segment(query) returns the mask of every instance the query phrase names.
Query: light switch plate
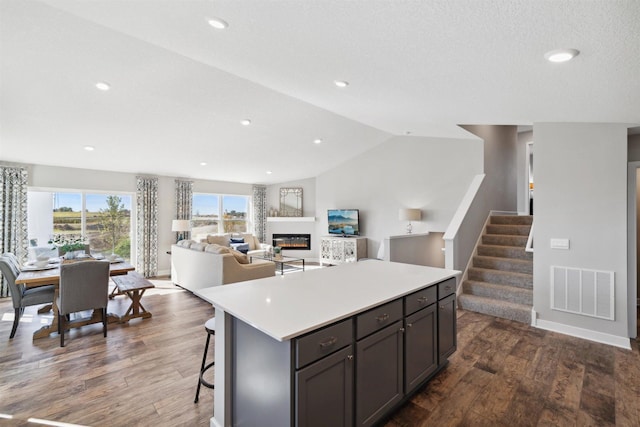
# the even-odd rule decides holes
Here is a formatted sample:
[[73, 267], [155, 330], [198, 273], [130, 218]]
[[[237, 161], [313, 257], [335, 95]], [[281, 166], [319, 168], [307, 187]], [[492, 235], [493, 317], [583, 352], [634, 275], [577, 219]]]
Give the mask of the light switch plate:
[[570, 246], [570, 242], [569, 239], [563, 238], [551, 238], [550, 241], [550, 247], [553, 249], [559, 249], [568, 250]]

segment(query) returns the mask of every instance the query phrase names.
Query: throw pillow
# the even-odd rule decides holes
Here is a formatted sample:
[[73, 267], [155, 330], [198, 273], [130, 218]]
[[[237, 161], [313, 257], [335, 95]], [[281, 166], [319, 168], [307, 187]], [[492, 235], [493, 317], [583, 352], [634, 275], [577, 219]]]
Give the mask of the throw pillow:
[[230, 244], [235, 243], [245, 243], [245, 241], [243, 237], [231, 237], [230, 240]]
[[231, 249], [229, 250], [231, 253], [240, 264], [249, 264], [249, 260], [247, 256], [247, 255], [241, 253], [241, 252]]
[[229, 244], [228, 237], [224, 236], [208, 235], [207, 238], [207, 242], [210, 244], [217, 244], [223, 246], [228, 246]]
[[225, 246], [223, 246], [216, 244], [210, 244], [205, 248], [205, 252], [208, 252], [218, 254], [222, 254], [229, 253], [229, 248]]

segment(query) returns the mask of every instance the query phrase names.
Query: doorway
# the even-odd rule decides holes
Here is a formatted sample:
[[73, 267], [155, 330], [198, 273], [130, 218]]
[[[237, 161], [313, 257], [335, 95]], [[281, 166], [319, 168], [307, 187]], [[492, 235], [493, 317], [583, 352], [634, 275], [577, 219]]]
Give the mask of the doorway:
[[525, 191], [526, 199], [526, 204], [525, 208], [528, 215], [533, 215], [534, 189], [533, 159], [533, 142], [528, 142], [526, 145], [526, 158], [527, 160], [526, 177], [525, 183], [526, 187]]

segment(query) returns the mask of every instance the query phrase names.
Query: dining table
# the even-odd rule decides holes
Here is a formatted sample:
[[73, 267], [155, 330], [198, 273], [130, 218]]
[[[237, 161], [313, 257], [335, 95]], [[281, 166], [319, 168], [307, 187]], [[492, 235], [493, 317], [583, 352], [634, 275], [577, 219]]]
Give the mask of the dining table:
[[[92, 258], [83, 258], [74, 260], [54, 260], [45, 266], [39, 267], [32, 264], [27, 264], [16, 278], [15, 283], [24, 285], [28, 288], [46, 285], [55, 285], [55, 292], [53, 301], [51, 308], [53, 315], [52, 322], [34, 332], [33, 337], [35, 339], [49, 336], [52, 333], [58, 333], [58, 312], [57, 301], [60, 278], [60, 265], [64, 263], [79, 262]], [[113, 261], [105, 260], [100, 260], [103, 262], [110, 262], [110, 268], [109, 272], [110, 276], [127, 275], [125, 274], [136, 269], [131, 264], [123, 260], [117, 260]], [[94, 310], [91, 316], [75, 319], [67, 324], [68, 327], [73, 328], [95, 323], [102, 322], [100, 312]], [[111, 323], [121, 321], [118, 315], [108, 314], [108, 321]]]

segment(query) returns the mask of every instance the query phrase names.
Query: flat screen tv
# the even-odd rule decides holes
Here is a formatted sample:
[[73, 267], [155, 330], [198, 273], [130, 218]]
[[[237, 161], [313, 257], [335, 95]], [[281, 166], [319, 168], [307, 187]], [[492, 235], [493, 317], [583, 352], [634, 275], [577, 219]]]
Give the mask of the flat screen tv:
[[333, 235], [354, 236], [360, 234], [359, 219], [359, 209], [328, 209], [328, 232]]

